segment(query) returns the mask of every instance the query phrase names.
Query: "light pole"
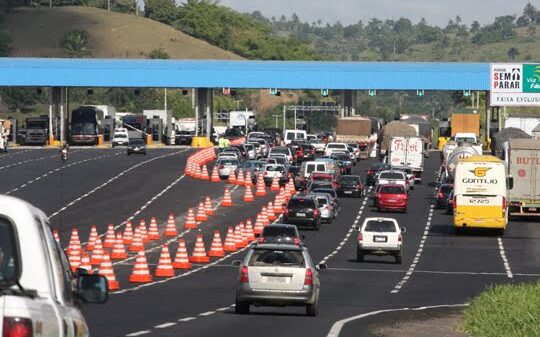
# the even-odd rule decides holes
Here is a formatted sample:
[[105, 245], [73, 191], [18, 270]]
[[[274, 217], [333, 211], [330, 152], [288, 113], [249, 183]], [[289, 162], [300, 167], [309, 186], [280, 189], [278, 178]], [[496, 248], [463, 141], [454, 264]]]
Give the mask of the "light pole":
[[278, 122], [280, 115], [274, 115], [273, 116], [275, 119], [276, 130], [278, 127]]

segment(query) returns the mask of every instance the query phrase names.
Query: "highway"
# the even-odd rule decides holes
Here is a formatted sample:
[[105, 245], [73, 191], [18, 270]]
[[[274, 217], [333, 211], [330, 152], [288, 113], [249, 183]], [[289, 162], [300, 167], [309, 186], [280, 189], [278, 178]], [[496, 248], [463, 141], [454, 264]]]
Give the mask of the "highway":
[[[145, 336], [242, 336], [256, 332], [260, 337], [301, 335], [308, 336], [335, 336], [358, 336], [358, 331], [366, 331], [368, 320], [356, 319], [331, 329], [335, 323], [346, 318], [379, 310], [398, 308], [463, 304], [491, 284], [529, 282], [540, 279], [540, 223], [528, 219], [512, 220], [503, 238], [487, 232], [478, 231], [459, 236], [454, 233], [451, 216], [431, 207], [435, 190], [431, 185], [439, 165], [439, 153], [433, 152], [426, 161], [423, 183], [412, 190], [408, 213], [380, 213], [371, 207], [371, 201], [366, 199], [342, 199], [342, 212], [332, 224], [324, 224], [319, 232], [304, 230], [305, 242], [316, 262], [325, 262], [329, 268], [321, 271], [320, 313], [318, 317], [304, 317], [305, 308], [252, 308], [252, 315], [234, 315], [236, 267], [231, 267], [231, 262], [242, 258], [245, 251], [229, 254], [222, 258], [213, 258], [210, 265], [195, 265], [191, 271], [177, 271], [173, 278], [154, 278], [154, 282], [142, 286], [128, 283], [128, 277], [133, 267], [133, 260], [113, 261], [116, 276], [120, 283], [120, 291], [112, 292], [106, 305], [85, 305], [83, 309], [92, 335], [101, 337]], [[9, 153], [0, 155], [0, 193], [8, 194], [27, 200], [43, 210], [51, 219], [51, 225], [59, 231], [63, 247], [67, 245], [73, 227], [78, 228], [83, 242], [87, 241], [91, 224], [97, 225], [100, 234], [104, 234], [110, 222], [122, 230], [127, 219], [136, 225], [142, 217], [148, 224], [151, 216], [156, 216], [162, 233], [169, 213], [174, 214], [181, 239], [185, 239], [190, 255], [198, 234], [202, 234], [208, 250], [215, 230], [219, 230], [223, 240], [227, 228], [249, 218], [254, 219], [257, 213], [276, 194], [270, 193], [250, 204], [242, 202], [243, 188], [232, 189], [234, 207], [219, 207], [226, 183], [205, 182], [184, 176], [185, 163], [193, 149], [149, 149], [146, 156], [127, 156], [124, 149], [74, 149], [67, 162], [62, 164], [58, 150], [34, 149], [12, 149]], [[403, 265], [394, 264], [391, 257], [367, 257], [364, 263], [355, 262], [356, 234], [352, 227], [371, 216], [393, 216], [408, 230], [404, 236]], [[180, 229], [189, 207], [194, 207], [207, 196], [212, 199], [216, 214], [194, 230]], [[159, 257], [161, 245], [171, 238], [145, 245], [147, 258], [152, 272]], [[365, 170], [375, 159], [358, 162], [352, 173], [365, 176]], [[171, 255], [176, 252], [176, 237], [170, 245]]]

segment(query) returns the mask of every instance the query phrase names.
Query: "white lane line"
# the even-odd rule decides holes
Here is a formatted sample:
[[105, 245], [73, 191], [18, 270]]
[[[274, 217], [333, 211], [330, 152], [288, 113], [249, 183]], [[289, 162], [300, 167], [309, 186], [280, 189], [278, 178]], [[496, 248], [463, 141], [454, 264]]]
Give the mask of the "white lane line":
[[216, 311], [222, 312], [223, 311], [229, 310], [231, 307], [229, 306], [230, 307], [225, 307], [216, 309]]
[[207, 312], [201, 313], [197, 316], [208, 316], [212, 315], [216, 313], [216, 311], [209, 311]]
[[119, 153], [113, 154], [104, 155], [75, 162], [65, 165], [49, 171], [33, 179], [28, 181], [20, 186], [13, 189], [4, 193], [4, 194], [8, 195], [21, 189], [48, 176], [49, 175], [64, 169], [87, 162], [88, 162], [100, 159], [119, 155], [122, 152], [117, 152]]
[[177, 323], [175, 322], [167, 322], [169, 323], [165, 323], [158, 325], [154, 326], [154, 328], [158, 329], [162, 329], [177, 325]]
[[27, 163], [39, 161], [59, 156], [55, 154], [55, 155], [50, 156], [46, 157], [42, 157], [34, 159], [30, 159], [22, 161], [0, 167], [0, 170], [6, 169], [12, 167], [20, 165]]
[[383, 313], [393, 312], [400, 311], [419, 311], [431, 309], [441, 308], [464, 307], [470, 305], [467, 303], [463, 304], [456, 304], [440, 305], [428, 306], [413, 308], [407, 308], [389, 309], [374, 311], [351, 317], [335, 322], [332, 326], [329, 332], [326, 337], [339, 337], [340, 334], [345, 324], [355, 320], [362, 319], [366, 317], [377, 315]]
[[185, 318], [179, 319], [178, 322], [186, 322], [191, 321], [196, 319], [196, 317], [187, 317]]
[[140, 331], [133, 333], [127, 334], [126, 337], [134, 337], [147, 334], [151, 333], [151, 331], [147, 330], [142, 330], [144, 331]]
[[498, 244], [501, 257], [503, 261], [504, 269], [505, 267], [506, 274], [508, 278], [513, 278], [513, 274], [510, 267], [509, 262], [506, 256], [505, 250], [503, 244], [502, 238], [499, 237], [498, 240]]
[[[399, 293], [403, 286], [409, 281], [410, 276], [414, 272], [423, 251], [424, 244], [427, 238], [431, 224], [431, 216], [429, 216], [424, 229], [423, 235], [421, 239], [420, 245], [418, 248], [412, 264], [410, 266], [406, 274], [396, 285], [389, 293], [395, 294]], [[432, 213], [434, 209], [434, 204], [432, 201], [430, 208], [430, 213]]]
[[121, 172], [88, 192], [72, 201], [65, 206], [50, 215], [48, 215], [49, 219], [54, 217], [62, 212], [66, 209], [72, 206], [79, 201], [85, 198], [106, 186], [114, 181], [118, 179], [127, 173], [141, 166], [153, 161], [163, 158], [175, 155], [180, 154], [187, 151], [187, 149], [182, 151], [174, 152], [156, 157], [142, 162], [135, 165]]
[[1, 159], [10, 157], [16, 155], [29, 152], [34, 150], [36, 149], [29, 149], [25, 150], [12, 151], [8, 154], [4, 154], [0, 155], [0, 157]]

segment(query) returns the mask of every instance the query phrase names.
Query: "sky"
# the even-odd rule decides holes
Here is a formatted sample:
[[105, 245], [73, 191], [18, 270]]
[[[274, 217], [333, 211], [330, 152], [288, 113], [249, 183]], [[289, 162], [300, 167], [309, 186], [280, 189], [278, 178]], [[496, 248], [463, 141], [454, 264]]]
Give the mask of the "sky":
[[360, 19], [365, 23], [371, 18], [376, 17], [383, 20], [404, 17], [408, 18], [415, 23], [424, 17], [429, 23], [444, 27], [450, 19], [455, 19], [456, 15], [460, 15], [464, 23], [469, 24], [475, 20], [482, 24], [491, 23], [496, 16], [511, 14], [520, 15], [526, 3], [531, 2], [536, 8], [540, 10], [540, 0], [527, 0], [219, 0], [220, 4], [240, 11], [249, 13], [258, 10], [265, 16], [269, 18], [273, 16], [277, 19], [282, 15], [289, 17], [295, 12], [302, 22], [315, 22], [319, 19], [326, 23], [334, 23], [338, 21], [346, 25], [355, 23]]

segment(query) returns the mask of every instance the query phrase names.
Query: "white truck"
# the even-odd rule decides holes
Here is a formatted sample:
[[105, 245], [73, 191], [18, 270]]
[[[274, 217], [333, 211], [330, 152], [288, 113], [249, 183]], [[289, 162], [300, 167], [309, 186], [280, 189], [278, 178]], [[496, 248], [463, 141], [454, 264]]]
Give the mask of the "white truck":
[[257, 124], [254, 112], [246, 110], [244, 111], [229, 111], [229, 128], [238, 127], [249, 130], [254, 130]]
[[472, 144], [472, 146], [481, 156], [483, 152], [482, 148], [482, 144], [479, 139], [475, 133], [456, 133], [453, 139], [456, 142], [458, 146], [462, 143], [467, 143]]
[[422, 138], [418, 137], [391, 137], [388, 158], [388, 163], [394, 167], [407, 167], [413, 170], [415, 182], [421, 182], [424, 163], [424, 144]]
[[513, 178], [513, 188], [508, 191], [508, 197], [509, 215], [516, 216], [540, 216], [540, 141], [533, 139], [509, 139], [503, 146], [504, 160], [509, 176]]
[[89, 275], [79, 269], [75, 278], [71, 272], [69, 262], [59, 244], [55, 240], [48, 219], [44, 213], [26, 202], [16, 198], [7, 196], [0, 196], [0, 315], [4, 324], [0, 324], [0, 336], [78, 337], [89, 335], [89, 330], [80, 309], [81, 303], [104, 303], [109, 295], [106, 277], [99, 275]]

